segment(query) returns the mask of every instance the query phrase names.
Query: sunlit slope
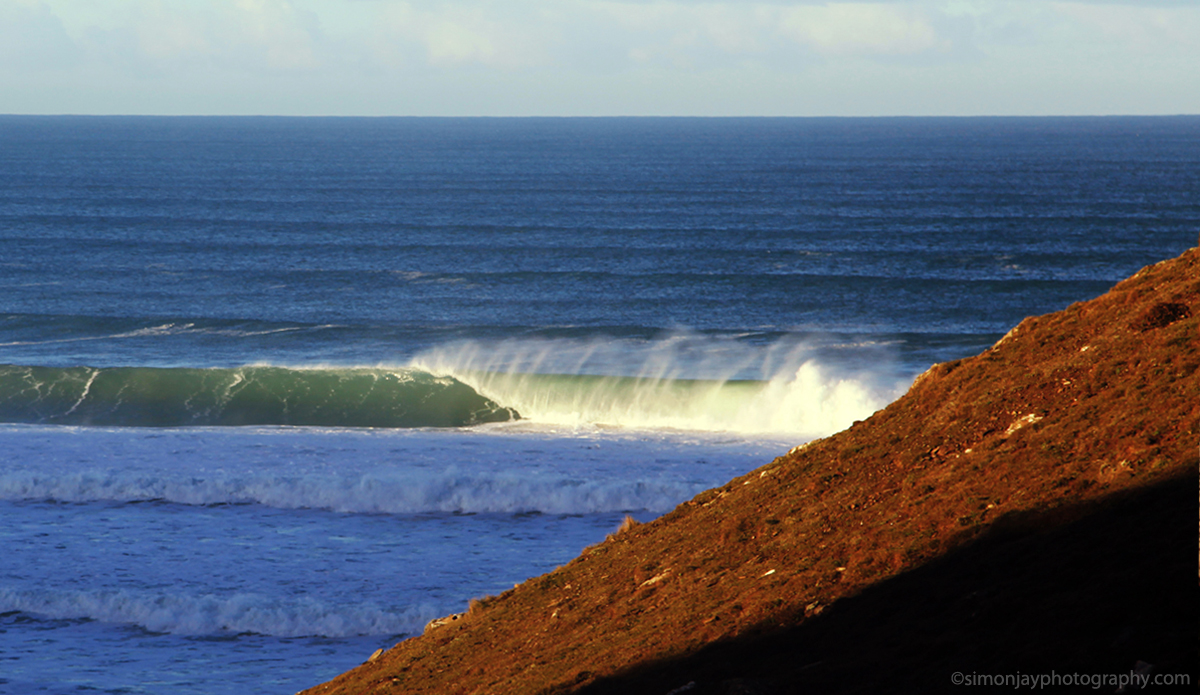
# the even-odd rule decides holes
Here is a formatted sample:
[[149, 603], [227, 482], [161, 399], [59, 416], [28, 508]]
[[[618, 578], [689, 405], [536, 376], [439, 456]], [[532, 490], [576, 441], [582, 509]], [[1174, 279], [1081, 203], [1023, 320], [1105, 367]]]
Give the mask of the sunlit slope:
[[[1190, 544], [1200, 425], [1200, 253], [1196, 250], [1145, 269], [1097, 299], [1021, 323], [996, 346], [976, 357], [935, 366], [895, 403], [851, 429], [808, 445], [682, 505], [658, 521], [621, 532], [560, 569], [475, 604], [464, 619], [399, 644], [376, 659], [308, 693], [452, 693], [687, 692], [798, 692], [809, 682], [821, 692], [872, 692], [871, 683], [929, 691], [949, 689], [948, 663], [972, 669], [1132, 670], [1139, 659], [1162, 669], [1194, 669], [1196, 606]], [[817, 656], [820, 635], [894, 582], [908, 582], [904, 601], [852, 624], [856, 639], [840, 653]], [[968, 620], [974, 611], [994, 622], [952, 635], [922, 617], [940, 610]], [[857, 653], [855, 643], [893, 655], [883, 681], [871, 672], [871, 654]], [[985, 557], [1003, 557], [1003, 568], [986, 569]]]

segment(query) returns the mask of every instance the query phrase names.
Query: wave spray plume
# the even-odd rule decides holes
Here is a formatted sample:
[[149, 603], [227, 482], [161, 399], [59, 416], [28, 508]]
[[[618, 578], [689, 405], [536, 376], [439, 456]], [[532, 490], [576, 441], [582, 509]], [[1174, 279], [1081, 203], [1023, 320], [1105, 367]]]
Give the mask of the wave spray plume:
[[[744, 345], [733, 340], [684, 335], [633, 348], [619, 357], [613, 353], [632, 346], [560, 340], [507, 342], [496, 345], [465, 343], [427, 353], [411, 363], [414, 368], [463, 381], [488, 398], [514, 409], [530, 421], [562, 425], [603, 425], [633, 428], [661, 428], [748, 433], [777, 433], [813, 437], [826, 436], [870, 415], [898, 396], [908, 384], [904, 380], [867, 373], [844, 374], [820, 363], [806, 346], [782, 343], [766, 347]], [[629, 375], [619, 376], [586, 373], [590, 370], [617, 371], [617, 362], [624, 363]]]

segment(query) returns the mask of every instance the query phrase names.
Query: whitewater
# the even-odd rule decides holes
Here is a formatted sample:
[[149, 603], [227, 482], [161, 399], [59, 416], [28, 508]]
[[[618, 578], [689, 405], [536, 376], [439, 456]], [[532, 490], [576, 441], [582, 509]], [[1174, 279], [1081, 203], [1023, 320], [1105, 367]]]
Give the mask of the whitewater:
[[632, 516], [648, 522], [693, 496], [886, 408], [928, 365], [982, 352], [1022, 319], [1098, 295], [1129, 273], [1193, 246], [1200, 194], [1200, 119], [317, 119], [0, 117], [0, 549], [0, 693], [290, 693], [326, 680], [422, 629], [425, 623], [567, 562]]

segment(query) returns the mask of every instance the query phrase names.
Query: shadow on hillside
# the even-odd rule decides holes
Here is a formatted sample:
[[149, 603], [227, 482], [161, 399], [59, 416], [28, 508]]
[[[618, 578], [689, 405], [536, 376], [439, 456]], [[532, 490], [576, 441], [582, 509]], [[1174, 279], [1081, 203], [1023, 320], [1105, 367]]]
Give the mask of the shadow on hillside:
[[[952, 674], [1129, 674], [1139, 661], [1152, 664], [1157, 674], [1189, 673], [1192, 693], [1196, 688], [1198, 597], [1192, 546], [1197, 540], [1197, 474], [1193, 471], [1150, 487], [1118, 494], [1092, 505], [1004, 519], [979, 540], [917, 569], [871, 587], [795, 627], [748, 635], [713, 645], [690, 657], [647, 663], [573, 691], [588, 694], [763, 695], [781, 693], [969, 692], [990, 689], [952, 685]], [[1116, 692], [1115, 685], [1097, 687], [1046, 687], [1046, 691]]]

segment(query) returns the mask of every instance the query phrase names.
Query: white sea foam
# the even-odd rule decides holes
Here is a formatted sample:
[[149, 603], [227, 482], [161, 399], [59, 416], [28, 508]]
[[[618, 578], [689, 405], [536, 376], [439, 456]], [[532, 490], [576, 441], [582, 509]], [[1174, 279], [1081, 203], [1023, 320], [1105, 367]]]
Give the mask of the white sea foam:
[[150, 336], [162, 336], [190, 332], [195, 327], [194, 323], [179, 324], [173, 323], [166, 323], [161, 325], [117, 333], [91, 336], [81, 336], [69, 338], [58, 338], [36, 341], [12, 341], [0, 343], [0, 347], [25, 346], [96, 341], [132, 338], [140, 338]]
[[435, 510], [447, 513], [478, 513], [540, 511], [547, 514], [584, 514], [631, 510], [666, 511], [708, 486], [669, 480], [589, 481], [569, 477], [529, 478], [517, 473], [469, 473], [443, 472], [424, 475], [402, 472], [339, 477], [332, 475], [199, 475], [177, 478], [139, 472], [91, 471], [52, 475], [28, 471], [0, 472], [0, 499], [50, 499], [57, 502], [130, 502], [159, 501], [201, 505], [222, 504], [260, 504], [281, 509], [325, 509], [347, 513], [417, 514]]
[[185, 335], [192, 334], [204, 334], [243, 338], [297, 332], [316, 332], [340, 327], [339, 324], [304, 325], [257, 329], [237, 327], [225, 327], [197, 326], [195, 322], [177, 323], [172, 322], [125, 331], [95, 335], [87, 335], [64, 338], [51, 338], [43, 340], [27, 340], [0, 342], [0, 347], [15, 347], [131, 339]]
[[295, 332], [314, 332], [341, 327], [335, 323], [311, 326], [293, 326], [255, 330], [236, 328], [207, 328], [198, 330], [195, 332], [235, 337], [254, 337]]
[[588, 481], [568, 476], [528, 476], [513, 472], [460, 473], [452, 470], [425, 473], [402, 471], [345, 476], [311, 474], [289, 475], [197, 475], [174, 477], [165, 472], [87, 470], [53, 476], [28, 470], [0, 472], [0, 500], [52, 500], [62, 502], [129, 502], [158, 500], [191, 505], [244, 504], [253, 503], [284, 509], [324, 509], [338, 512], [403, 514], [429, 512], [483, 513], [491, 512], [575, 514], [638, 510], [664, 512], [706, 488], [708, 484], [650, 479]]
[[396, 635], [416, 632], [438, 613], [430, 604], [390, 610], [374, 604], [328, 605], [310, 598], [286, 599], [243, 593], [222, 596], [209, 594], [195, 596], [181, 593], [118, 589], [68, 590], [16, 589], [0, 586], [0, 612], [19, 611], [50, 619], [82, 619], [137, 626], [153, 632], [192, 635], [238, 634], [249, 633], [282, 637], [316, 636], [341, 637], [360, 635]]
[[254, 504], [287, 509], [308, 508], [365, 513], [480, 512], [539, 512], [565, 514], [642, 510], [661, 513], [707, 488], [765, 462], [795, 443], [700, 433], [637, 432], [534, 425], [523, 421], [490, 428], [381, 430], [316, 428], [111, 428], [0, 424], [0, 500], [53, 500], [65, 502], [128, 502], [160, 500], [189, 505]]

